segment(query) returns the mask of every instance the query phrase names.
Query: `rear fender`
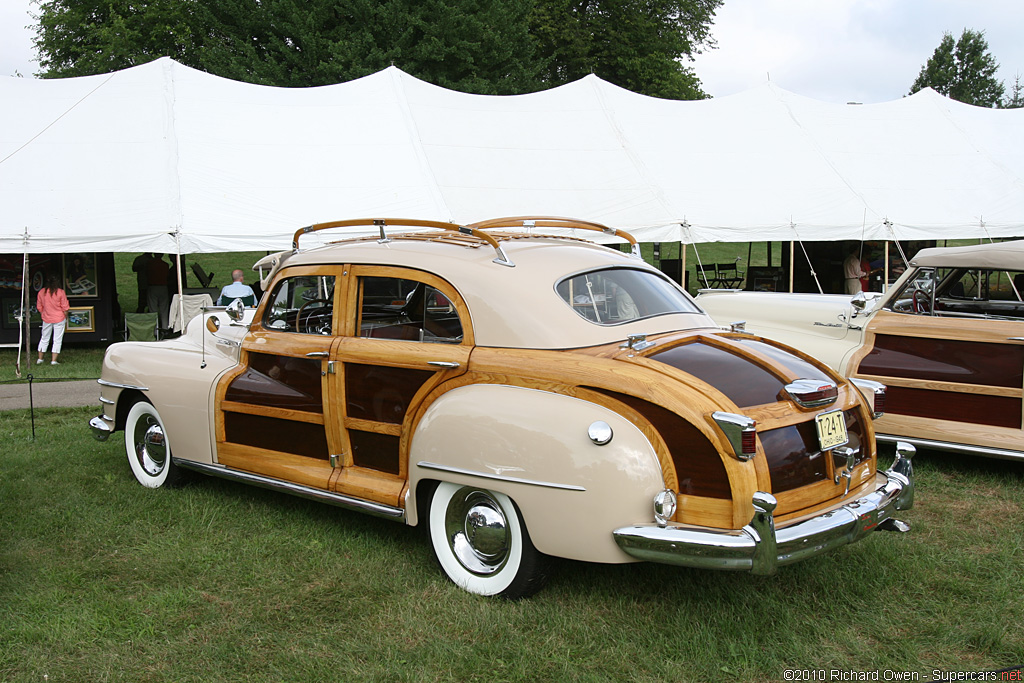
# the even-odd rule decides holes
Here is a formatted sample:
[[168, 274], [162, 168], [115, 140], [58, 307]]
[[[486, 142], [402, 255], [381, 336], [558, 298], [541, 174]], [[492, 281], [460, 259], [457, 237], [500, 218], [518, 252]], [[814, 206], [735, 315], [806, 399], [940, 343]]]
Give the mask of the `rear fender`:
[[[503, 492], [518, 505], [535, 546], [543, 553], [580, 560], [600, 562], [635, 562], [615, 544], [611, 531], [624, 525], [653, 522], [653, 497], [665, 487], [656, 451], [639, 429], [614, 411], [580, 399], [544, 391], [501, 385], [472, 385], [453, 389], [433, 403], [420, 421], [410, 445], [408, 523], [417, 524], [417, 492], [430, 490], [419, 483], [445, 481]], [[611, 427], [612, 439], [600, 446], [588, 436], [588, 429], [599, 420]]]

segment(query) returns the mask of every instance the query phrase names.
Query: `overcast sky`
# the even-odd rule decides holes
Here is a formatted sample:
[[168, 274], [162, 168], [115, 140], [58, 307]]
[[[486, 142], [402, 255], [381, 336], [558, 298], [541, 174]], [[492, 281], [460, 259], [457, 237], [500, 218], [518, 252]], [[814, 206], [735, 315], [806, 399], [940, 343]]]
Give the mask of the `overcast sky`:
[[[707, 92], [716, 98], [754, 87], [769, 80], [782, 88], [811, 98], [838, 103], [853, 101], [871, 103], [897, 99], [906, 94], [919, 71], [947, 31], [958, 37], [964, 28], [984, 31], [992, 54], [1000, 64], [998, 76], [1010, 90], [1015, 74], [1024, 74], [1024, 0], [725, 0], [711, 31], [719, 47], [698, 57], [693, 65]], [[30, 12], [38, 9], [27, 0], [0, 0], [0, 76], [33, 75], [38, 68], [34, 60]]]

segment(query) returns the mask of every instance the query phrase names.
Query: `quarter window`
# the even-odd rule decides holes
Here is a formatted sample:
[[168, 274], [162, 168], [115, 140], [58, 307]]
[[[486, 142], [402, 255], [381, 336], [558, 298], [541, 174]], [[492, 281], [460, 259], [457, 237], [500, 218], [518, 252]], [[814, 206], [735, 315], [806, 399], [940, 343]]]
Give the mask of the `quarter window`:
[[556, 285], [556, 292], [578, 315], [594, 323], [602, 325], [613, 325], [666, 314], [681, 313], [699, 313], [697, 306], [673, 283], [659, 274], [648, 271], [625, 268], [594, 271], [564, 279]]

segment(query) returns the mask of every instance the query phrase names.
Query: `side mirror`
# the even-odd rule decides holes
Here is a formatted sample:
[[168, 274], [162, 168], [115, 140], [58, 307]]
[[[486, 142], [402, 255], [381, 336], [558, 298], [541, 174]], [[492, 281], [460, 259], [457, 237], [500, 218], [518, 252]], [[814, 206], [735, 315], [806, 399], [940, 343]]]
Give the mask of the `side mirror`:
[[210, 333], [215, 333], [219, 330], [220, 324], [219, 319], [212, 315], [207, 318], [206, 323], [206, 327]]
[[233, 322], [241, 322], [244, 316], [244, 305], [240, 299], [236, 299], [226, 307], [225, 312]]
[[851, 305], [858, 311], [863, 311], [865, 308], [869, 300], [866, 294], [862, 291], [854, 295], [851, 299]]

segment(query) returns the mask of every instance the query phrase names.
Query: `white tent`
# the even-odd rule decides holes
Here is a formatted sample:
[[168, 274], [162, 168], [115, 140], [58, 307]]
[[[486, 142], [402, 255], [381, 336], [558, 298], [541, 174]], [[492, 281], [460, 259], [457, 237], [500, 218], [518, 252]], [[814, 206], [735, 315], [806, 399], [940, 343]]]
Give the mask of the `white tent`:
[[957, 103], [927, 90], [897, 101], [870, 105], [836, 105], [809, 100], [768, 84], [737, 95], [705, 101], [668, 101], [634, 94], [592, 76], [551, 90], [520, 96], [471, 96], [430, 85], [393, 68], [351, 82], [318, 88], [290, 89], [244, 84], [205, 74], [166, 58], [112, 74], [59, 80], [0, 78], [0, 252], [145, 251], [180, 253], [288, 248], [295, 229], [316, 222], [355, 217], [402, 217], [469, 222], [505, 215], [541, 214], [580, 217], [633, 231], [642, 241], [715, 241], [996, 237], [1024, 235], [1024, 110], [988, 110]]

